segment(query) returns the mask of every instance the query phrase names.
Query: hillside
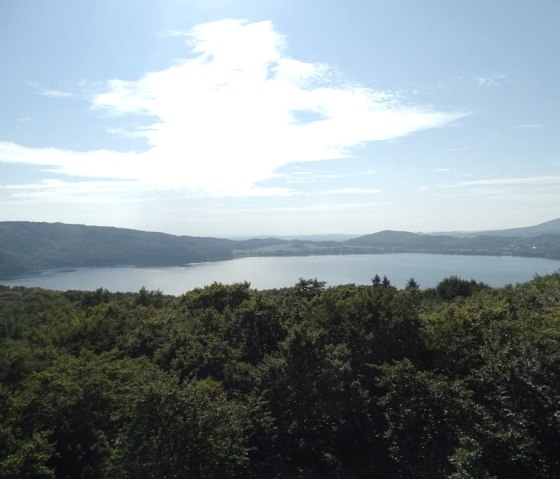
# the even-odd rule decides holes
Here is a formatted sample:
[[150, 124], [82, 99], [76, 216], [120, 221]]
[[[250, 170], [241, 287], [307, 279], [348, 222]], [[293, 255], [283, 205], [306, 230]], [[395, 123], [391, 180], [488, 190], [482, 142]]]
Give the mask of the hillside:
[[189, 263], [227, 259], [232, 257], [232, 241], [214, 238], [176, 236], [162, 233], [146, 232], [120, 228], [72, 225], [58, 223], [0, 222], [0, 276], [23, 274], [50, 268], [88, 266], [143, 265], [179, 265]]
[[545, 234], [537, 236], [494, 236], [489, 234], [470, 237], [462, 237], [442, 235], [432, 235], [393, 231], [384, 231], [348, 240], [343, 244], [347, 247], [360, 248], [363, 252], [380, 253], [414, 252], [421, 253], [458, 254], [534, 256], [559, 259], [560, 255], [560, 234]]
[[519, 236], [526, 237], [543, 235], [548, 234], [560, 234], [560, 218], [552, 220], [535, 225], [526, 227], [520, 227], [504, 229], [477, 231], [463, 231], [441, 232], [435, 232], [429, 234], [439, 236], [466, 237], [473, 237], [482, 235], [497, 236]]
[[496, 236], [536, 236], [546, 234], [560, 234], [560, 218], [559, 218], [532, 226], [498, 230], [492, 230], [482, 232], [478, 234], [484, 234]]

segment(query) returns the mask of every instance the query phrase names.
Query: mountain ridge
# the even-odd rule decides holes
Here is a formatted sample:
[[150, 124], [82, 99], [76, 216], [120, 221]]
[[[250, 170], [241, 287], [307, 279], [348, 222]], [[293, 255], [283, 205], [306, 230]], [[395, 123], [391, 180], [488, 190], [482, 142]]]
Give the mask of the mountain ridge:
[[531, 226], [497, 230], [484, 231], [480, 234], [486, 234], [510, 236], [536, 236], [542, 234], [560, 233], [560, 217], [555, 219], [551, 220]]
[[473, 231], [434, 232], [430, 233], [432, 235], [444, 235], [461, 237], [468, 236], [488, 235], [495, 236], [536, 236], [542, 234], [560, 234], [560, 218], [556, 218], [545, 222], [530, 226], [504, 229]]

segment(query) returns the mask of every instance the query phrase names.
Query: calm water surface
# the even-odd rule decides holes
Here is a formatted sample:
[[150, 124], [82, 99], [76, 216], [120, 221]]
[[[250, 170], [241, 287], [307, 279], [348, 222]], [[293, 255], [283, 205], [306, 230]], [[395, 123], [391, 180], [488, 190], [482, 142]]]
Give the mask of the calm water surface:
[[112, 291], [137, 291], [143, 286], [150, 290], [160, 290], [167, 294], [177, 295], [197, 287], [202, 287], [216, 281], [228, 284], [236, 282], [249, 281], [254, 288], [265, 289], [293, 286], [300, 278], [316, 278], [332, 285], [353, 283], [358, 284], [370, 284], [374, 274], [386, 275], [396, 287], [404, 287], [409, 277], [414, 277], [421, 287], [433, 287], [446, 276], [457, 275], [463, 278], [482, 281], [492, 286], [497, 286], [530, 280], [535, 274], [543, 275], [560, 270], [560, 261], [537, 258], [419, 254], [404, 254], [352, 255], [292, 257], [256, 257], [189, 265], [182, 267], [138, 267], [82, 268], [48, 271], [32, 276], [0, 281], [0, 285], [40, 287], [59, 290], [91, 290], [102, 287]]

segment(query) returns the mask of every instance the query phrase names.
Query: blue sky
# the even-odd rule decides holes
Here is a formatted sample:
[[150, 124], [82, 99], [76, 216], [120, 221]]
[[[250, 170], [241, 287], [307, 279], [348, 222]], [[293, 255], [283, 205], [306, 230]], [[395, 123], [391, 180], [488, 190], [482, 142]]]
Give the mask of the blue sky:
[[526, 1], [433, 0], [419, 1], [239, 0], [96, 0], [5, 0], [0, 7], [0, 220], [26, 220], [119, 226], [181, 234], [221, 236], [242, 235], [363, 234], [386, 229], [417, 231], [479, 230], [530, 225], [560, 217], [560, 152], [559, 89], [560, 2], [556, 0]]

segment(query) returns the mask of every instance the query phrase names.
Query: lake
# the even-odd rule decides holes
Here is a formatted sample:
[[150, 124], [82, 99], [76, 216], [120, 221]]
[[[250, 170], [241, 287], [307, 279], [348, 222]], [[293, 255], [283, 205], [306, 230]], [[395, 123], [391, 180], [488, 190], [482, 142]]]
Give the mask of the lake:
[[82, 268], [46, 271], [36, 275], [0, 281], [2, 285], [37, 287], [60, 290], [92, 290], [102, 287], [112, 291], [137, 291], [143, 286], [150, 290], [160, 290], [167, 294], [179, 295], [189, 290], [216, 282], [229, 283], [248, 281], [256, 289], [267, 289], [293, 286], [300, 278], [316, 278], [332, 285], [353, 283], [358, 284], [370, 284], [374, 274], [386, 275], [394, 286], [404, 287], [410, 277], [414, 277], [422, 288], [433, 287], [446, 276], [457, 275], [465, 279], [474, 279], [495, 286], [527, 281], [536, 274], [543, 275], [560, 270], [560, 261], [547, 259], [504, 256], [473, 256], [400, 253], [396, 254], [379, 254], [293, 257], [255, 257], [188, 265], [183, 267], [122, 267]]

